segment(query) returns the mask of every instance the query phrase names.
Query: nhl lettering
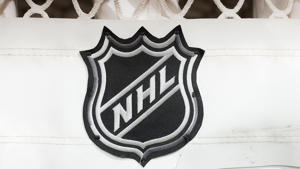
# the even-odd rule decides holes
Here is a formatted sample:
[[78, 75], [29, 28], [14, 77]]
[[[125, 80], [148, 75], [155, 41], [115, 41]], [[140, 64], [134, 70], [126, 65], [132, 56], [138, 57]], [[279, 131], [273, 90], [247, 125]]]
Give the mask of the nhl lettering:
[[[157, 90], [156, 83], [156, 76], [155, 74], [151, 76], [150, 81], [150, 87], [147, 89], [143, 89], [143, 85], [141, 84], [136, 90], [137, 101], [136, 103], [137, 113], [140, 113], [143, 109], [144, 105], [144, 101], [148, 96], [149, 98], [149, 102], [152, 103], [156, 98], [156, 88]], [[114, 131], [116, 131], [120, 126], [120, 116], [125, 122], [125, 123], [129, 121], [132, 117], [132, 111], [133, 107], [132, 98], [132, 94], [130, 94], [130, 95], [126, 97], [126, 111], [123, 106], [119, 103], [115, 106], [112, 108], [114, 113]], [[160, 70], [159, 71], [159, 86], [160, 86], [159, 90], [159, 94], [161, 95], [169, 88], [175, 83], [175, 77], [172, 77], [170, 80], [166, 81], [166, 66], [165, 66]], [[178, 86], [177, 89], [178, 91]]]

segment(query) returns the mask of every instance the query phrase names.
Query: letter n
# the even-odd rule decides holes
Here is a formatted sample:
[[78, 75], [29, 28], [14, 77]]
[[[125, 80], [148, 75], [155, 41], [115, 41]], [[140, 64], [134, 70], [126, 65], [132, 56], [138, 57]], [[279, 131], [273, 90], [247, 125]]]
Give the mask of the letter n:
[[132, 94], [130, 94], [126, 99], [126, 110], [124, 110], [124, 109], [120, 103], [116, 105], [113, 109], [114, 113], [114, 130], [115, 132], [118, 128], [119, 130], [120, 124], [120, 115], [126, 123], [127, 122], [132, 118]]

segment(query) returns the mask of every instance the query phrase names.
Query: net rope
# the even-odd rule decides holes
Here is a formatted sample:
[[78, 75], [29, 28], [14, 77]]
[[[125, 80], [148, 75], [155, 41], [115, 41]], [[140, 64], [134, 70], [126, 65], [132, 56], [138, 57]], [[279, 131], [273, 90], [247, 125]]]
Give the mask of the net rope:
[[269, 18], [288, 18], [288, 16], [291, 12], [293, 8], [294, 2], [294, 0], [288, 0], [288, 2], [287, 7], [283, 10], [278, 9], [271, 0], [266, 0], [266, 2], [268, 6], [272, 11], [272, 13]]
[[[170, 8], [168, 4], [168, 0], [157, 0], [157, 2], [160, 6], [166, 18], [173, 19], [183, 19], [186, 15], [189, 10], [192, 6], [195, 0], [187, 0], [183, 8], [181, 9], [179, 8], [174, 10]], [[119, 0], [112, 0], [114, 5], [114, 12], [118, 19], [138, 19], [141, 14], [145, 11], [151, 0], [140, 0], [133, 12], [132, 16], [124, 16], [123, 12], [125, 11], [122, 6]], [[231, 9], [226, 7], [220, 0], [212, 0], [216, 6], [222, 13], [217, 17], [220, 19], [238, 19], [242, 18], [237, 14], [241, 9], [245, 3], [245, 0], [238, 0], [238, 1], [235, 7]], [[293, 0], [287, 0], [288, 2], [286, 8], [282, 10], [277, 7], [272, 0], [263, 0], [267, 6], [273, 12], [269, 16], [269, 18], [289, 18], [289, 15], [293, 9], [295, 1]], [[95, 0], [92, 9], [87, 13], [83, 12], [78, 1], [79, 0], [72, 0], [73, 6], [77, 14], [79, 19], [90, 19], [94, 18], [101, 9], [101, 6], [104, 4], [105, 0]], [[48, 0], [42, 5], [37, 4], [31, 0], [25, 0], [27, 4], [28, 4], [30, 8], [23, 16], [25, 18], [31, 17], [35, 14], [39, 14], [44, 18], [49, 18], [49, 17], [46, 11], [51, 5], [54, 0]], [[6, 8], [8, 7], [10, 3], [14, 3], [14, 0], [0, 0], [0, 17], [6, 17], [5, 12]]]

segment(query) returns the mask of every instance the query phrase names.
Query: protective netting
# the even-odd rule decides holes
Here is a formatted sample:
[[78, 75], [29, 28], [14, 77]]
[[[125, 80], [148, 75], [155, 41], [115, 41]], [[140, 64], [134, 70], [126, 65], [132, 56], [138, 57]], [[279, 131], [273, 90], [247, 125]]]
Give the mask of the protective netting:
[[[160, 13], [163, 18], [174, 19], [180, 19], [185, 18], [186, 13], [187, 13], [193, 4], [195, 0], [187, 0], [183, 8], [180, 8], [177, 0], [141, 0], [137, 2], [138, 4], [134, 7], [132, 15], [128, 16], [124, 16], [124, 9], [120, 0], [111, 0], [111, 7], [113, 7], [113, 14], [116, 15], [116, 19], [143, 19], [146, 17], [139, 17], [145, 13]], [[295, 4], [294, 0], [286, 0], [287, 4], [284, 9], [277, 7], [275, 3], [271, 0], [258, 0], [257, 3], [264, 3], [270, 12], [267, 17], [272, 18], [288, 18]], [[81, 8], [78, 0], [72, 0], [72, 3], [78, 17], [78, 18], [82, 19], [101, 18], [101, 7], [108, 1], [102, 0], [94, 0], [94, 4], [92, 8], [89, 12], [84, 12]], [[235, 7], [231, 8], [226, 7], [220, 0], [212, 0], [221, 13], [218, 18], [229, 19], [239, 19], [241, 18], [238, 13], [241, 9], [245, 3], [245, 0], [238, 0], [238, 1]], [[25, 0], [30, 8], [22, 17], [30, 17], [36, 14], [40, 15], [44, 18], [50, 18], [46, 11], [50, 7], [54, 0], [46, 0], [44, 4], [38, 4], [31, 0]], [[6, 9], [11, 8], [15, 8], [14, 1], [12, 0], [0, 0], [0, 17], [7, 17], [5, 11]], [[152, 10], [153, 11], [149, 10], [149, 6], [152, 6]], [[172, 1], [172, 3], [169, 2]]]

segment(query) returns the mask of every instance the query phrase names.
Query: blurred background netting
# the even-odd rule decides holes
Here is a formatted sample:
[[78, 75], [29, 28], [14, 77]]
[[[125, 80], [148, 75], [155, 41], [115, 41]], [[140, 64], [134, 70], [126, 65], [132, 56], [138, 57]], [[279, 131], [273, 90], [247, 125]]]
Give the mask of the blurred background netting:
[[[212, 0], [195, 0], [192, 6], [188, 12], [185, 18], [217, 18], [221, 13]], [[72, 0], [55, 0], [51, 5], [46, 11], [51, 18], [78, 18], [74, 8], [72, 4]], [[238, 13], [241, 18], [249, 18], [253, 17], [253, 0], [246, 0], [242, 8]], [[30, 9], [29, 5], [23, 0], [15, 0], [16, 5], [18, 10], [18, 15], [19, 17], [23, 16], [26, 11]], [[78, 0], [81, 8], [84, 12], [88, 12], [93, 6], [93, 0]], [[225, 6], [229, 8], [233, 8], [236, 4], [238, 0], [222, 0], [222, 2]], [[183, 7], [187, 0], [179, 0], [180, 7]], [[43, 4], [46, 0], [32, 0], [38, 4]], [[34, 15], [34, 17], [39, 17], [39, 15]]]

